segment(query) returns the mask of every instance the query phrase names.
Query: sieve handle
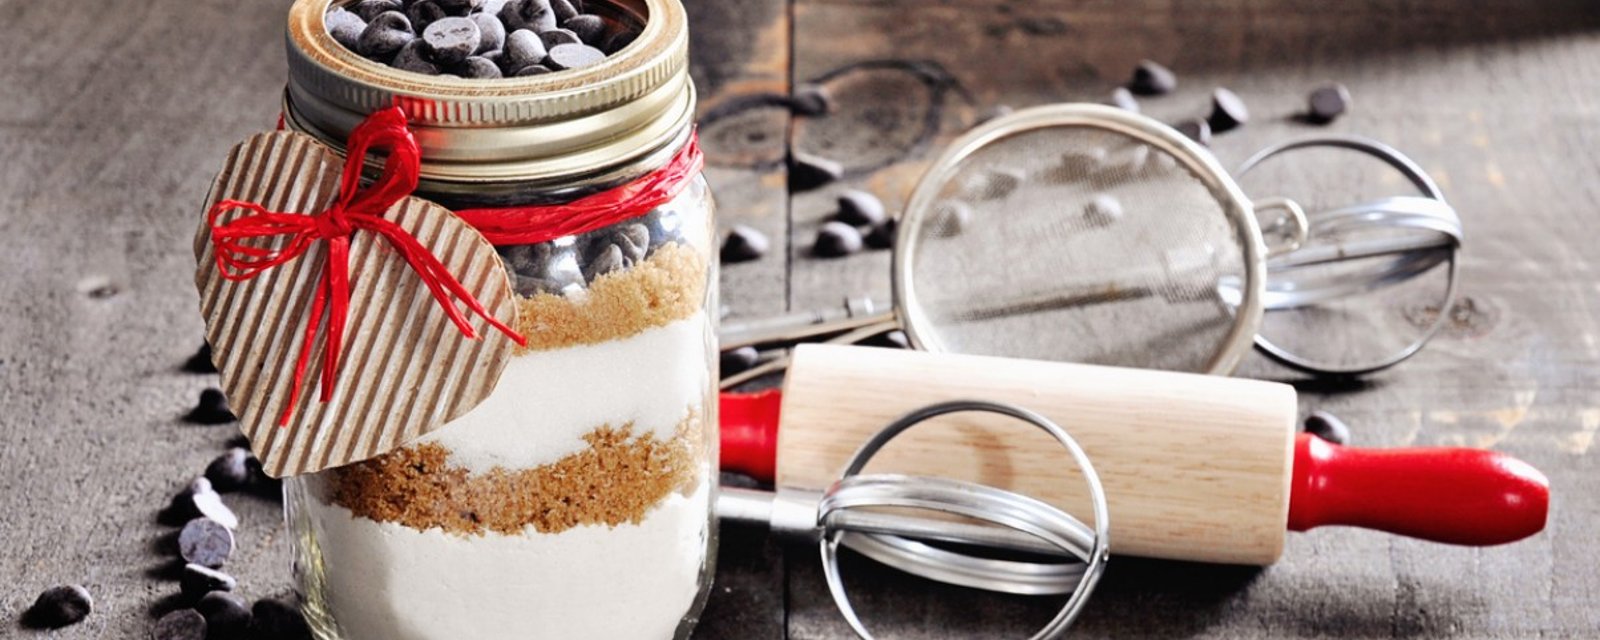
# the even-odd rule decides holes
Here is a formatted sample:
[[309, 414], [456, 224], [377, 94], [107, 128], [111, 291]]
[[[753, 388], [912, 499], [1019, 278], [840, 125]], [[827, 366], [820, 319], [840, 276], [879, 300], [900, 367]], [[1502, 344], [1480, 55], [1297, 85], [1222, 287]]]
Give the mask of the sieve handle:
[[772, 482], [776, 475], [777, 438], [782, 397], [779, 390], [772, 389], [751, 393], [722, 393], [719, 400], [721, 456], [721, 469], [745, 474], [764, 482]]
[[1548, 514], [1548, 479], [1530, 465], [1498, 452], [1463, 448], [1357, 449], [1341, 447], [1305, 433], [1296, 440], [1288, 524], [1291, 530], [1302, 531], [1327, 524], [1356, 526], [1444, 543], [1479, 546], [1510, 543], [1543, 530]]

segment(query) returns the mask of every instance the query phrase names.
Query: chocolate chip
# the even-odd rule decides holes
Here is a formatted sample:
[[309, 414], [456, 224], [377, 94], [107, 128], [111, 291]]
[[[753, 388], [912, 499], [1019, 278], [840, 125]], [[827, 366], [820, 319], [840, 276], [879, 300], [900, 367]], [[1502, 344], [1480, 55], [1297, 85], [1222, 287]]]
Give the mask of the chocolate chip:
[[335, 7], [327, 12], [323, 18], [329, 34], [340, 44], [349, 50], [356, 50], [359, 45], [360, 38], [367, 25], [366, 21], [356, 14], [342, 7]]
[[630, 263], [636, 263], [644, 258], [648, 250], [650, 242], [650, 232], [644, 224], [638, 223], [631, 223], [620, 227], [611, 234], [611, 242], [619, 248]]
[[404, 46], [400, 50], [389, 64], [394, 68], [409, 72], [432, 76], [439, 75], [442, 71], [440, 67], [429, 60], [426, 51], [427, 47], [422, 40], [411, 40]]
[[550, 6], [556, 17], [558, 22], [564, 23], [568, 20], [580, 14], [579, 10], [568, 0], [550, 0]]
[[212, 388], [207, 388], [200, 393], [197, 405], [183, 417], [187, 422], [208, 425], [223, 424], [236, 421], [237, 417], [232, 413], [225, 397], [220, 389]]
[[434, 0], [443, 9], [453, 16], [464, 16], [475, 9], [479, 8], [484, 4], [484, 0]]
[[520, 72], [528, 67], [542, 62], [547, 56], [547, 50], [536, 33], [526, 30], [517, 30], [508, 35], [502, 56], [503, 70], [512, 72], [517, 75], [529, 75]]
[[151, 631], [150, 637], [154, 640], [205, 640], [207, 633], [207, 624], [205, 618], [199, 612], [192, 609], [180, 609], [169, 613], [161, 617], [155, 624]]
[[591, 283], [601, 276], [616, 270], [624, 269], [630, 266], [626, 258], [619, 247], [614, 244], [607, 244], [604, 249], [585, 265], [583, 273], [586, 281]]
[[393, 11], [402, 11], [402, 4], [396, 0], [363, 0], [352, 7], [353, 12], [363, 20], [370, 23], [380, 14]]
[[409, 20], [399, 11], [388, 11], [371, 19], [367, 28], [363, 33], [358, 44], [357, 52], [370, 59], [386, 62], [390, 60], [409, 42], [415, 39]]
[[883, 222], [873, 227], [865, 238], [866, 246], [876, 249], [888, 249], [893, 247], [897, 234], [897, 218], [886, 218]]
[[212, 349], [209, 343], [203, 343], [198, 351], [190, 357], [185, 363], [183, 367], [184, 370], [191, 373], [215, 373], [218, 371], [212, 359]]
[[492, 61], [483, 57], [474, 56], [466, 59], [460, 64], [453, 68], [453, 72], [464, 78], [479, 79], [495, 79], [503, 77], [499, 67]]
[[950, 237], [958, 235], [969, 225], [973, 216], [973, 212], [970, 206], [964, 202], [956, 200], [947, 200], [936, 205], [931, 222], [934, 235], [940, 237]]
[[834, 219], [853, 226], [875, 226], [881, 223], [887, 218], [883, 204], [877, 197], [868, 192], [855, 189], [843, 191], [837, 198], [838, 212]]
[[1140, 106], [1137, 100], [1131, 91], [1125, 87], [1118, 87], [1112, 91], [1107, 100], [1107, 104], [1131, 112], [1136, 113], [1140, 113]]
[[523, 67], [513, 75], [520, 77], [535, 76], [548, 74], [554, 72], [550, 69], [542, 65], [535, 64]]
[[234, 591], [237, 587], [237, 580], [231, 576], [220, 571], [194, 563], [187, 563], [184, 568], [180, 581], [180, 587], [183, 595], [193, 601], [197, 601], [207, 593], [215, 591]]
[[481, 14], [474, 14], [469, 18], [477, 25], [480, 35], [480, 44], [474, 54], [482, 54], [487, 52], [501, 50], [504, 46], [507, 32], [504, 26], [495, 16]]
[[1325, 124], [1333, 121], [1346, 112], [1351, 101], [1351, 96], [1347, 88], [1341, 84], [1332, 84], [1315, 89], [1308, 97], [1308, 106], [1307, 119], [1314, 123]]
[[202, 595], [195, 606], [195, 610], [202, 614], [206, 621], [208, 629], [208, 637], [214, 640], [233, 638], [242, 638], [248, 628], [252, 615], [249, 607], [240, 597], [225, 591], [214, 590]]
[[820, 257], [841, 257], [856, 253], [862, 249], [864, 244], [861, 234], [854, 226], [835, 221], [824, 223], [820, 229], [813, 247], [813, 254]]
[[810, 117], [822, 116], [832, 112], [834, 108], [833, 100], [830, 92], [822, 85], [808, 83], [797, 86], [789, 100], [790, 109], [792, 114]]
[[423, 30], [436, 21], [448, 17], [448, 13], [432, 0], [413, 1], [404, 11], [414, 30]]
[[249, 473], [248, 488], [253, 494], [277, 500], [282, 500], [282, 479], [273, 477], [265, 471], [259, 459], [252, 455], [245, 461]]
[[1192, 118], [1180, 122], [1175, 125], [1176, 129], [1185, 136], [1204, 146], [1209, 146], [1211, 140], [1212, 130], [1207, 121], [1196, 118]]
[[1219, 87], [1213, 91], [1213, 110], [1207, 121], [1213, 133], [1221, 133], [1229, 131], [1245, 124], [1249, 119], [1249, 112], [1244, 102], [1234, 93], [1228, 89]]
[[187, 562], [213, 568], [221, 568], [226, 562], [234, 549], [234, 538], [231, 529], [216, 521], [203, 517], [192, 520], [181, 529], [178, 539], [180, 555]]
[[795, 192], [811, 190], [839, 180], [843, 175], [843, 166], [835, 161], [795, 150], [790, 156], [788, 164], [788, 181], [790, 190]]
[[606, 54], [598, 49], [582, 44], [561, 44], [550, 48], [546, 65], [555, 70], [576, 69], [596, 64], [606, 59]]
[[747, 370], [755, 365], [759, 358], [759, 353], [754, 346], [746, 346], [722, 352], [720, 356], [720, 372], [722, 376], [732, 375]]
[[1304, 421], [1304, 431], [1332, 443], [1341, 445], [1348, 444], [1350, 437], [1350, 430], [1347, 424], [1340, 419], [1328, 412], [1318, 410], [1310, 413]]
[[616, 32], [607, 38], [606, 42], [603, 47], [600, 47], [607, 55], [613, 55], [622, 50], [635, 41], [640, 34], [639, 32], [631, 29], [624, 29]]
[[423, 30], [422, 39], [432, 60], [441, 65], [453, 65], [463, 61], [469, 56], [477, 51], [481, 43], [481, 36], [477, 24], [471, 19], [460, 17], [448, 17], [437, 20]]
[[547, 0], [510, 0], [504, 6], [498, 15], [501, 20], [509, 31], [529, 29], [536, 33], [557, 28], [556, 17]]
[[1122, 217], [1123, 210], [1119, 200], [1110, 194], [1101, 193], [1092, 197], [1090, 201], [1084, 208], [1083, 214], [1086, 221], [1095, 226], [1105, 226], [1111, 224]]
[[220, 494], [214, 491], [208, 491], [203, 493], [196, 493], [192, 498], [192, 503], [200, 517], [214, 521], [230, 529], [235, 529], [238, 525], [238, 518], [223, 502]]
[[249, 482], [248, 460], [252, 457], [248, 450], [236, 447], [230, 449], [225, 453], [212, 461], [205, 470], [205, 477], [216, 491], [224, 493], [238, 490], [244, 488]]
[[1169, 93], [1176, 88], [1177, 82], [1175, 74], [1167, 68], [1153, 61], [1143, 60], [1136, 67], [1127, 88], [1138, 95], [1161, 95]]
[[595, 46], [602, 45], [606, 32], [606, 25], [603, 19], [598, 16], [590, 14], [582, 14], [573, 17], [563, 22], [562, 27], [575, 35], [581, 42]]
[[583, 44], [583, 42], [576, 33], [568, 29], [562, 28], [551, 30], [538, 33], [541, 39], [546, 48], [552, 50], [557, 46], [565, 44]]
[[770, 242], [766, 235], [751, 227], [743, 225], [735, 225], [730, 230], [722, 246], [720, 254], [722, 261], [726, 263], [735, 263], [751, 261], [761, 258], [770, 249]]
[[310, 629], [303, 615], [298, 608], [277, 600], [263, 599], [257, 601], [252, 608], [252, 619], [250, 625], [252, 638], [278, 640], [311, 640]]
[[33, 604], [23, 615], [23, 621], [26, 626], [41, 628], [59, 628], [78, 623], [87, 617], [93, 608], [93, 600], [87, 589], [79, 585], [64, 585], [50, 588], [40, 593]]
[[180, 525], [202, 515], [194, 500], [196, 496], [206, 494], [216, 494], [209, 480], [204, 477], [197, 477], [172, 497], [167, 507], [163, 511], [160, 517], [161, 521], [169, 524]]

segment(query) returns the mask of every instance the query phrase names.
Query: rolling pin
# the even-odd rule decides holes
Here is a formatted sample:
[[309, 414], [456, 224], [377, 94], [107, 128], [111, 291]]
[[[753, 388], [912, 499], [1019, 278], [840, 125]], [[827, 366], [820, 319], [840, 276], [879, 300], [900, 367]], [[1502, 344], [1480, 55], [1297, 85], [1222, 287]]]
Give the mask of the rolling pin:
[[[856, 448], [889, 422], [919, 407], [942, 401], [974, 399], [1011, 403], [1034, 410], [1063, 426], [1083, 446], [1105, 486], [1114, 553], [1203, 562], [1268, 565], [1280, 558], [1287, 530], [1302, 531], [1327, 524], [1356, 526], [1452, 544], [1491, 545], [1516, 541], [1544, 529], [1548, 508], [1548, 480], [1532, 466], [1497, 452], [1460, 448], [1361, 449], [1342, 447], [1297, 431], [1297, 394], [1289, 385], [1228, 377], [871, 347], [800, 345], [781, 391], [724, 395], [721, 401], [722, 467], [792, 488], [819, 490], [830, 486]], [[1083, 518], [1091, 510], [1077, 469], [1047, 435], [999, 416], [969, 413], [948, 415], [908, 431], [877, 455], [865, 472], [939, 476], [979, 482], [1033, 496]]]

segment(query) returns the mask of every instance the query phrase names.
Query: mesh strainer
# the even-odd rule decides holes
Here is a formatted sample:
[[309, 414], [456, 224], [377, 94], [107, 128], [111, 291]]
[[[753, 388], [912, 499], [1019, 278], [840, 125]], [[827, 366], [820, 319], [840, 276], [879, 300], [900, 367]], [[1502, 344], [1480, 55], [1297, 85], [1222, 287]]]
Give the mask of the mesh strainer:
[[[852, 342], [896, 328], [904, 329], [915, 347], [928, 350], [1221, 374], [1231, 373], [1256, 338], [1268, 301], [1282, 308], [1303, 306], [1404, 279], [1454, 257], [1460, 222], [1454, 221], [1455, 239], [1369, 237], [1364, 256], [1343, 253], [1355, 247], [1339, 241], [1306, 248], [1311, 226], [1298, 203], [1282, 197], [1249, 199], [1211, 153], [1170, 127], [1138, 114], [1100, 105], [1064, 104], [1029, 108], [991, 121], [962, 135], [934, 161], [912, 193], [901, 218], [893, 263], [894, 307], [885, 313], [866, 300], [853, 300], [846, 309], [723, 326], [723, 349], [828, 336], [835, 342]], [[1319, 217], [1326, 229], [1353, 226], [1382, 231], [1398, 226], [1448, 225], [1454, 214], [1434, 190], [1421, 196], [1367, 202]], [[1283, 362], [1311, 371], [1363, 372], [1398, 362], [1422, 345], [1372, 366], [1321, 368], [1264, 339], [1256, 345]], [[724, 389], [787, 366], [782, 356], [723, 380]], [[1348, 260], [1377, 260], [1360, 268], [1322, 268]]]

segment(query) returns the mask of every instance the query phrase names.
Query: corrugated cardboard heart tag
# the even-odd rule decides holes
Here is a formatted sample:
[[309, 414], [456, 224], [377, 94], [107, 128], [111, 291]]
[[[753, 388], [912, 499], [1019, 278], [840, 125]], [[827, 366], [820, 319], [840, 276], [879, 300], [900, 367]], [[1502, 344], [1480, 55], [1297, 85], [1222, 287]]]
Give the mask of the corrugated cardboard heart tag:
[[[203, 222], [196, 243], [197, 281], [206, 328], [225, 393], [266, 472], [276, 477], [312, 472], [381, 455], [437, 428], [477, 406], [493, 389], [512, 353], [512, 340], [479, 317], [467, 316], [479, 338], [469, 340], [450, 319], [423, 279], [382, 234], [357, 229], [348, 238], [349, 307], [330, 399], [321, 401], [318, 383], [328, 344], [325, 320], [312, 345], [297, 401], [285, 415], [313, 304], [330, 251], [328, 242], [312, 242], [297, 258], [240, 281], [225, 279], [218, 263], [212, 221]], [[205, 210], [227, 199], [255, 203], [267, 211], [313, 215], [325, 211], [338, 197], [344, 160], [310, 137], [289, 131], [256, 135], [234, 148], [212, 187]], [[498, 253], [479, 233], [448, 210], [419, 198], [405, 197], [381, 215], [414, 237], [494, 318], [515, 327], [516, 303]], [[290, 234], [249, 239], [251, 249], [280, 249], [293, 240]], [[219, 217], [220, 224], [252, 212], [237, 209]]]

